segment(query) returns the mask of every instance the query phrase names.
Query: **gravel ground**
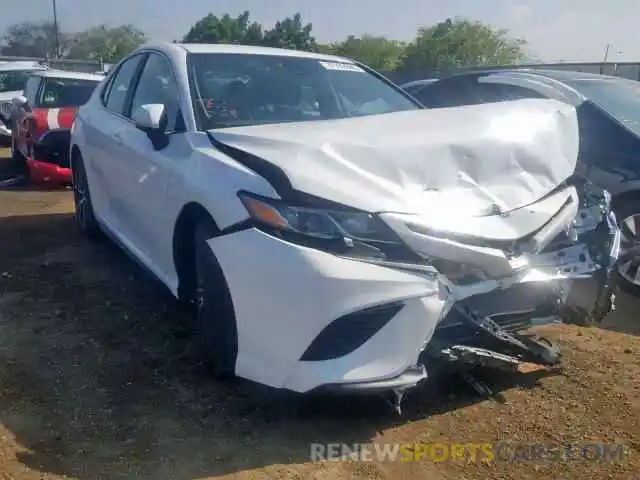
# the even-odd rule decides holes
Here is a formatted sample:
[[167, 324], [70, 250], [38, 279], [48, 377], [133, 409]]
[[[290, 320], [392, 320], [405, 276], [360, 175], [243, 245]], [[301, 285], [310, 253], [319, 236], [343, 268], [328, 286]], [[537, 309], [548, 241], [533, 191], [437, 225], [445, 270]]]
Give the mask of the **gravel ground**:
[[[640, 333], [635, 299], [621, 295], [618, 308], [601, 329], [563, 326], [543, 327], [544, 334], [558, 342], [566, 356], [561, 372], [541, 371], [489, 379], [501, 394], [497, 400], [480, 399], [457, 379], [421, 387], [407, 401], [405, 418], [397, 418], [384, 402], [373, 399], [298, 397], [242, 382], [234, 386], [217, 384], [205, 375], [192, 346], [194, 337], [189, 317], [160, 286], [139, 270], [126, 256], [107, 242], [88, 243], [73, 229], [70, 191], [28, 188], [0, 192], [0, 409], [0, 478], [27, 479], [68, 478], [95, 479], [141, 478], [173, 480], [220, 477], [345, 479], [349, 478], [510, 479], [544, 478], [583, 479], [631, 479], [640, 469]], [[508, 442], [578, 444], [589, 442], [626, 443], [629, 457], [622, 463], [584, 461], [556, 462], [522, 461], [466, 464], [453, 462], [309, 462], [310, 443], [444, 442], [465, 443]]]

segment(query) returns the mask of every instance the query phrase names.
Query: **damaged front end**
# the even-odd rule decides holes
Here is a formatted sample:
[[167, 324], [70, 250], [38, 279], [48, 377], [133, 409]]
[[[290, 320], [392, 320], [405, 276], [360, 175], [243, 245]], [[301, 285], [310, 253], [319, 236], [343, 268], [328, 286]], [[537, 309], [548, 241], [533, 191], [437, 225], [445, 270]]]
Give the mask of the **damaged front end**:
[[[551, 238], [543, 239], [541, 235], [553, 220], [536, 232], [509, 244], [503, 244], [504, 259], [510, 265], [512, 274], [492, 278], [485, 273], [481, 279], [474, 265], [455, 265], [454, 261], [432, 258], [430, 263], [435, 267], [437, 278], [447, 293], [449, 308], [443, 315], [431, 338], [424, 344], [414, 376], [424, 378], [444, 373], [460, 373], [480, 394], [490, 394], [490, 388], [469, 373], [477, 366], [517, 371], [524, 362], [550, 367], [560, 364], [560, 352], [557, 346], [547, 339], [525, 332], [529, 327], [549, 323], [599, 324], [614, 307], [615, 287], [613, 274], [620, 249], [620, 234], [614, 214], [611, 210], [609, 194], [586, 183], [572, 180], [561, 186], [577, 192], [571, 198], [577, 202], [573, 219]], [[394, 389], [397, 410], [408, 385]], [[483, 245], [478, 258], [493, 254]], [[504, 305], [506, 299], [511, 303], [511, 307]], [[490, 251], [497, 246], [489, 244]]]
[[[612, 279], [620, 245], [620, 235], [607, 193], [576, 176], [580, 142], [577, 114], [572, 106], [550, 100], [533, 99], [457, 108], [423, 110], [305, 124], [267, 125], [210, 131], [212, 145], [269, 179], [281, 199], [255, 198], [264, 207], [252, 208], [248, 192], [238, 193], [254, 222], [266, 233], [310, 249], [319, 250], [346, 261], [344, 268], [359, 271], [359, 263], [379, 265], [380, 280], [372, 279], [373, 295], [361, 306], [348, 301], [348, 310], [401, 301], [414, 310], [397, 321], [390, 319], [385, 331], [400, 346], [387, 350], [377, 334], [354, 353], [353, 365], [337, 360], [321, 372], [317, 387], [365, 392], [394, 390], [398, 409], [403, 393], [425, 378], [443, 372], [458, 371], [480, 391], [486, 391], [467, 374], [479, 365], [512, 370], [525, 362], [551, 366], [558, 364], [561, 353], [551, 342], [524, 332], [532, 325], [553, 322], [598, 324], [613, 307], [614, 287]], [[307, 391], [306, 374], [320, 375], [303, 354], [297, 371], [280, 384], [297, 391]], [[376, 364], [375, 372], [367, 376], [357, 367]], [[377, 271], [363, 269], [354, 283], [360, 285], [363, 277]], [[400, 271], [407, 275], [381, 280]], [[277, 212], [265, 219], [261, 211]]]

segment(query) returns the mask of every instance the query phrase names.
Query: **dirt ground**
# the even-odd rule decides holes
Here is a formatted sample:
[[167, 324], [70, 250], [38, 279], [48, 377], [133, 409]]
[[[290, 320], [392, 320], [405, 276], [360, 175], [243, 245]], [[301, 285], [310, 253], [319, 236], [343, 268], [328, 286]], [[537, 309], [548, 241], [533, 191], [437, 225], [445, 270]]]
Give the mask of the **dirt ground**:
[[[389, 407], [377, 399], [302, 397], [269, 390], [252, 384], [223, 385], [213, 382], [204, 372], [192, 347], [194, 338], [189, 318], [165, 291], [108, 242], [91, 243], [81, 238], [73, 227], [71, 192], [28, 189], [0, 191], [0, 479], [122, 479], [269, 478], [345, 479], [349, 478], [506, 479], [548, 478], [579, 479], [631, 479], [640, 469], [640, 322], [637, 313], [639, 302], [621, 294], [617, 311], [608, 318], [603, 329], [557, 326], [543, 328], [545, 334], [559, 343], [565, 355], [564, 371], [523, 374], [491, 379], [503, 398], [484, 401], [458, 380], [424, 385], [407, 400], [405, 417], [398, 418]], [[310, 443], [370, 443], [374, 442], [534, 443], [581, 444], [593, 442], [624, 443], [629, 447], [626, 463], [577, 460], [562, 462], [521, 461], [465, 464], [453, 462], [310, 462]]]

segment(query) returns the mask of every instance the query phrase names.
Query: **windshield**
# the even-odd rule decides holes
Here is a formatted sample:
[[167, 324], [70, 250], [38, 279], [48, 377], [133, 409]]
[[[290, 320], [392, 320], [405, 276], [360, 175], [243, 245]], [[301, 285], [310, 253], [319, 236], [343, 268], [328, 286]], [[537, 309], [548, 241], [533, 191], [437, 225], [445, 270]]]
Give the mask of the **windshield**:
[[30, 74], [38, 70], [18, 70], [14, 71], [0, 71], [0, 93], [22, 91]]
[[270, 123], [297, 122], [343, 118], [418, 109], [417, 105], [401, 92], [373, 74], [354, 64], [344, 62], [327, 62], [314, 59], [267, 55], [227, 54], [190, 54], [188, 62], [193, 102], [199, 130]]
[[581, 79], [567, 82], [573, 87], [594, 103], [607, 112], [625, 126], [638, 135], [640, 135], [640, 82], [622, 79], [598, 80]]
[[50, 78], [46, 78], [44, 84], [36, 101], [35, 107], [46, 108], [51, 108], [74, 107], [80, 106], [87, 102], [99, 81], [92, 80], [68, 79]]

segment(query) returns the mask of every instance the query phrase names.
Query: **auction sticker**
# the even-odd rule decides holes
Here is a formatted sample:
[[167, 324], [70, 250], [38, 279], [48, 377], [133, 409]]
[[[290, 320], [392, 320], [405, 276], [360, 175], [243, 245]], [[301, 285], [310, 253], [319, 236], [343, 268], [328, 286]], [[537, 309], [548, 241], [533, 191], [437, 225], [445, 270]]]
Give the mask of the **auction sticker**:
[[335, 62], [319, 61], [320, 65], [324, 67], [324, 68], [328, 70], [345, 71], [359, 72], [363, 73], [365, 71], [357, 65], [350, 63], [339, 62]]

